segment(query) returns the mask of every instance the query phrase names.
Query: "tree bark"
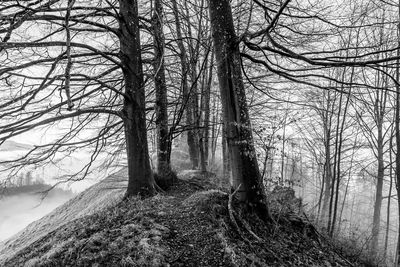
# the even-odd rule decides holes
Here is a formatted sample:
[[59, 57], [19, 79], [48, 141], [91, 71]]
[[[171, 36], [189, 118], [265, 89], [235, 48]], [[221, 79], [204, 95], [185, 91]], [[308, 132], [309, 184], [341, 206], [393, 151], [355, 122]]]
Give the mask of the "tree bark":
[[323, 198], [321, 216], [321, 220], [323, 225], [328, 224], [328, 219], [329, 201], [331, 197], [332, 176], [331, 161], [331, 142], [330, 144], [331, 136], [331, 116], [329, 110], [331, 106], [331, 96], [328, 90], [327, 106], [323, 117], [324, 131], [325, 158], [324, 173], [324, 181], [323, 187], [324, 185], [323, 192], [324, 190]]
[[128, 197], [136, 195], [145, 196], [153, 195], [155, 193], [154, 180], [149, 160], [147, 134], [145, 115], [145, 98], [143, 76], [141, 54], [138, 11], [137, 1], [120, 0], [120, 29], [121, 33], [120, 38], [120, 50], [122, 67], [125, 85], [125, 94], [128, 96], [124, 99], [123, 110], [124, 124], [128, 165], [128, 185], [126, 195]]
[[269, 212], [267, 208], [265, 192], [259, 169], [254, 146], [244, 86], [242, 78], [241, 67], [241, 61], [238, 44], [238, 39], [235, 33], [234, 28], [231, 8], [229, 0], [210, 0], [209, 5], [212, 33], [214, 43], [220, 91], [229, 152], [231, 159], [232, 177], [231, 190], [238, 189], [237, 197], [241, 203], [245, 204], [252, 209], [262, 218], [267, 222], [270, 218]]
[[[203, 118], [202, 128], [200, 132], [200, 137], [199, 141], [200, 145], [201, 167], [202, 172], [207, 172], [209, 153], [209, 138], [210, 116], [210, 103], [211, 87], [213, 67], [213, 60], [214, 54], [212, 51], [210, 59], [210, 64], [208, 67], [208, 72], [204, 72], [204, 78], [202, 84], [201, 112], [203, 114], [202, 118]], [[205, 68], [207, 69], [208, 60]], [[211, 46], [209, 49], [213, 49]]]
[[225, 182], [230, 182], [231, 178], [231, 170], [229, 153], [226, 135], [226, 131], [224, 126], [223, 128], [224, 128], [222, 132], [222, 155], [223, 167], [223, 171], [222, 184]]
[[384, 255], [386, 259], [387, 257], [387, 252], [389, 237], [390, 221], [391, 201], [392, 196], [393, 180], [393, 152], [392, 154], [393, 148], [393, 132], [392, 132], [389, 145], [389, 160], [390, 164], [389, 169], [389, 174], [390, 180], [389, 185], [388, 200], [386, 212], [386, 229], [385, 234], [384, 251]]
[[168, 189], [173, 183], [173, 177], [170, 162], [169, 144], [170, 140], [169, 136], [168, 127], [167, 89], [165, 79], [164, 49], [165, 45], [165, 40], [163, 32], [163, 10], [161, 0], [154, 0], [154, 11], [152, 21], [154, 44], [154, 50], [155, 54], [154, 61], [154, 79], [156, 95], [156, 103], [155, 107], [156, 117], [157, 139], [157, 172], [156, 181], [159, 186], [164, 189]]
[[[400, 196], [400, 124], [399, 120], [400, 116], [400, 84], [399, 86], [400, 80], [400, 61], [398, 58], [396, 61], [396, 94], [395, 117], [395, 125], [396, 147], [396, 155], [395, 159], [396, 173], [396, 184], [397, 196]], [[395, 261], [399, 267], [400, 263], [400, 231], [398, 231], [398, 236]], [[397, 36], [400, 45], [400, 21], [399, 21], [398, 25]], [[399, 0], [398, 11], [398, 19], [400, 20], [400, 1]], [[397, 197], [398, 210], [400, 210], [400, 197]], [[400, 47], [397, 50], [397, 57], [400, 57]], [[400, 213], [398, 216], [398, 223], [400, 226]]]
[[380, 229], [380, 225], [382, 200], [383, 183], [384, 173], [384, 169], [383, 146], [383, 140], [382, 125], [383, 124], [379, 123], [378, 128], [377, 146], [378, 161], [377, 180], [375, 196], [374, 210], [373, 217], [372, 232], [371, 247], [371, 251], [372, 255], [376, 254], [378, 247], [378, 242]]

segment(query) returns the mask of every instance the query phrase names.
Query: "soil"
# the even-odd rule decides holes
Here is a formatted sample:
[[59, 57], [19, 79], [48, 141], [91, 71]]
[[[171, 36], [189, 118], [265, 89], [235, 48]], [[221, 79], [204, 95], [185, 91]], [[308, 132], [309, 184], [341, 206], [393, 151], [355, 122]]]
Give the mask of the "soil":
[[[186, 172], [169, 191], [144, 200], [136, 198], [121, 202], [89, 216], [74, 220], [57, 228], [16, 253], [2, 266], [197, 266], [362, 266], [361, 262], [352, 262], [341, 255], [320, 235], [310, 223], [289, 208], [283, 215], [272, 208], [275, 220], [273, 224], [266, 225], [254, 215], [243, 212], [233, 203], [235, 222], [239, 228], [235, 227], [228, 209], [228, 194], [222, 190], [216, 190], [213, 175], [205, 175], [195, 172]], [[281, 206], [271, 203], [271, 205], [279, 208], [279, 212], [282, 212]]]

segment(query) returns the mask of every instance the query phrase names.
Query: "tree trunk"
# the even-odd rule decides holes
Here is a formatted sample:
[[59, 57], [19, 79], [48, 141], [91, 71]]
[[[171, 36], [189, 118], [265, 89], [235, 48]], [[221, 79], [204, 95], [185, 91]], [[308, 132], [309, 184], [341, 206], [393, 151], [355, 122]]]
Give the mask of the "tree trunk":
[[383, 146], [383, 141], [382, 124], [378, 125], [377, 151], [378, 157], [378, 165], [377, 180], [375, 196], [375, 200], [373, 217], [372, 232], [371, 246], [371, 250], [372, 256], [376, 254], [378, 247], [378, 242], [380, 229], [380, 225], [382, 200], [383, 181], [384, 175], [384, 169]]
[[120, 28], [121, 32], [120, 39], [120, 50], [122, 67], [125, 84], [125, 93], [127, 96], [124, 100], [123, 112], [128, 166], [128, 185], [126, 197], [137, 195], [144, 196], [152, 195], [155, 193], [154, 184], [154, 180], [149, 160], [147, 134], [145, 115], [145, 98], [143, 76], [141, 55], [138, 12], [137, 1], [120, 0]]
[[331, 159], [331, 145], [330, 141], [331, 137], [331, 122], [329, 113], [329, 109], [331, 104], [330, 92], [328, 90], [327, 106], [323, 120], [324, 125], [325, 151], [325, 158], [324, 181], [324, 186], [323, 190], [324, 192], [322, 206], [321, 217], [321, 221], [324, 226], [328, 223], [328, 219], [329, 201], [331, 197], [332, 178]]
[[244, 86], [242, 78], [241, 67], [241, 60], [239, 51], [238, 42], [234, 29], [232, 14], [229, 0], [210, 0], [209, 5], [212, 33], [214, 43], [217, 66], [220, 91], [229, 152], [231, 159], [232, 177], [231, 190], [238, 189], [237, 193], [237, 197], [239, 201], [255, 211], [258, 215], [266, 221], [270, 220], [269, 212], [267, 208], [266, 199], [263, 183], [259, 170], [253, 140]]
[[390, 182], [389, 187], [388, 200], [386, 214], [386, 229], [385, 234], [384, 251], [384, 255], [386, 259], [387, 257], [387, 251], [389, 238], [390, 220], [391, 202], [393, 183], [393, 152], [392, 154], [393, 148], [393, 133], [392, 133], [390, 141], [389, 150], [389, 157], [390, 167], [389, 165], [390, 171]]
[[222, 134], [222, 151], [223, 169], [223, 177], [222, 184], [226, 182], [229, 182], [230, 184], [231, 176], [231, 170], [229, 153], [227, 141], [226, 136], [226, 131], [227, 130], [223, 129]]
[[[395, 172], [396, 178], [396, 184], [397, 196], [400, 196], [400, 124], [399, 120], [400, 116], [400, 84], [399, 86], [400, 80], [400, 61], [398, 58], [396, 61], [396, 94], [395, 117], [395, 125], [396, 147], [396, 155], [395, 159], [396, 173]], [[397, 244], [395, 261], [400, 267], [400, 232], [398, 229]], [[399, 44], [400, 46], [400, 21], [397, 25], [398, 29], [397, 36]], [[400, 197], [397, 197], [398, 210], [400, 211]], [[398, 19], [400, 20], [400, 0], [398, 6]], [[397, 50], [397, 57], [400, 57], [400, 47]], [[398, 224], [400, 228], [400, 213], [399, 211], [398, 220]]]
[[[333, 212], [333, 216], [331, 230], [331, 235], [333, 235], [335, 228], [337, 217], [339, 199], [341, 176], [342, 176], [341, 171], [342, 155], [342, 149], [344, 140], [343, 139], [343, 135], [345, 128], [345, 124], [347, 115], [347, 111], [349, 106], [350, 98], [348, 95], [347, 98], [344, 109], [343, 114], [343, 115], [340, 127], [340, 132], [337, 132], [338, 137], [339, 135], [338, 142], [337, 158], [336, 169], [336, 187], [334, 207]], [[350, 79], [351, 81], [353, 80], [354, 72], [354, 68], [352, 68]], [[342, 99], [344, 88], [343, 86], [342, 89], [340, 100], [340, 106], [341, 108]], [[351, 95], [352, 89], [352, 87], [350, 86], [348, 94]], [[342, 79], [343, 80], [345, 80], [344, 76], [345, 70], [344, 71]], [[338, 117], [338, 126], [339, 124], [339, 115]]]
[[156, 103], [155, 107], [156, 117], [157, 139], [157, 183], [161, 188], [166, 189], [170, 187], [173, 183], [173, 175], [171, 175], [170, 154], [169, 152], [170, 142], [168, 127], [167, 91], [165, 79], [164, 50], [165, 44], [165, 40], [163, 32], [163, 10], [161, 0], [154, 0], [154, 11], [152, 21], [154, 44], [154, 50], [155, 54], [154, 59], [154, 79], [156, 95]]
[[285, 165], [285, 154], [286, 134], [286, 125], [287, 117], [288, 115], [286, 110], [285, 117], [283, 124], [283, 131], [282, 142], [281, 161], [281, 166], [279, 184], [280, 186], [284, 186], [285, 178], [285, 173], [284, 169]]
[[193, 93], [194, 87], [188, 88], [189, 63], [186, 49], [183, 42], [182, 29], [181, 25], [181, 21], [179, 17], [179, 12], [176, 0], [172, 1], [177, 37], [177, 43], [180, 51], [180, 55], [182, 78], [182, 93], [183, 99], [181, 104], [185, 106], [186, 114], [186, 126], [190, 128], [187, 131], [187, 141], [189, 153], [190, 160], [192, 164], [192, 169], [197, 169], [199, 163], [199, 159], [198, 142], [196, 142], [196, 132], [192, 129], [195, 125], [195, 115], [193, 111], [193, 102], [195, 101], [193, 97]]
[[[210, 65], [208, 68], [208, 75], [204, 74], [202, 86], [201, 109], [203, 116], [203, 127], [200, 133], [200, 137], [199, 141], [200, 145], [201, 167], [202, 173], [207, 171], [209, 152], [209, 136], [210, 114], [210, 95], [211, 91], [212, 73], [213, 58], [214, 56], [212, 51], [210, 61]], [[207, 64], [206, 67], [207, 70]]]
[[219, 109], [217, 106], [217, 100], [215, 96], [213, 99], [213, 114], [212, 118], [211, 137], [211, 165], [214, 166], [215, 166], [215, 157], [217, 145], [217, 140], [219, 135], [220, 123]]

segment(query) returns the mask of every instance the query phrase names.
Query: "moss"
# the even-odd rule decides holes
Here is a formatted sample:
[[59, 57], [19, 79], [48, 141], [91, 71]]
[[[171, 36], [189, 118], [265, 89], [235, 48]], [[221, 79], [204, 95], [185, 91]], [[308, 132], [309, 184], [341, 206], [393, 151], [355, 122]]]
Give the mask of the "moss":
[[[188, 182], [179, 181], [167, 195], [160, 195], [144, 200], [134, 198], [124, 201], [85, 217], [77, 219], [60, 226], [52, 232], [37, 240], [30, 246], [20, 251], [3, 266], [151, 266], [330, 266], [348, 266], [347, 262], [328, 245], [312, 235], [304, 235], [303, 231], [292, 223], [292, 217], [281, 214], [281, 218], [276, 225], [266, 225], [253, 214], [236, 213], [241, 219], [238, 223], [243, 232], [240, 236], [232, 225], [227, 210], [228, 194], [218, 190], [195, 191], [199, 188]], [[282, 205], [283, 196], [274, 200]], [[254, 232], [262, 241], [256, 239], [248, 229]], [[244, 221], [249, 225], [244, 225]]]

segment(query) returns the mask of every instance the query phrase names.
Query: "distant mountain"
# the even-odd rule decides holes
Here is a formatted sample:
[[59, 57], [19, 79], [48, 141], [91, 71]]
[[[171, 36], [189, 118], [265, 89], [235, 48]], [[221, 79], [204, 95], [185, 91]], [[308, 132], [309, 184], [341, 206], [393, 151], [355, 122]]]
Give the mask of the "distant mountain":
[[34, 147], [28, 144], [21, 143], [9, 140], [7, 140], [2, 144], [0, 146], [0, 152], [3, 151], [13, 151], [24, 150], [28, 150], [33, 148]]

